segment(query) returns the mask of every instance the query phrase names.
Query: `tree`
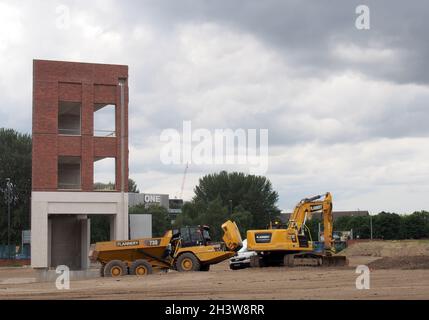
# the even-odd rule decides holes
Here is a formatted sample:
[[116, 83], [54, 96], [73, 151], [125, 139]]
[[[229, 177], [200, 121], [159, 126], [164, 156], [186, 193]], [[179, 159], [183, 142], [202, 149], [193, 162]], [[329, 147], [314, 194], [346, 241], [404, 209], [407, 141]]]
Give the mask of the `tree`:
[[128, 183], [128, 192], [131, 193], [138, 193], [140, 192], [136, 183], [133, 179], [129, 178]]
[[138, 204], [140, 205], [134, 206], [129, 208], [129, 214], [152, 214], [152, 237], [160, 237], [164, 235], [166, 231], [171, 229], [171, 222], [169, 214], [167, 209], [157, 204], [151, 205], [147, 207], [143, 204]]
[[401, 233], [403, 238], [410, 239], [414, 239], [429, 238], [429, 212], [425, 211], [417, 211], [410, 215], [403, 216], [402, 218], [403, 222], [401, 226]]
[[308, 228], [310, 232], [312, 240], [314, 241], [318, 241], [319, 228], [319, 224], [320, 222], [323, 226], [323, 223], [319, 217], [314, 216], [309, 220], [307, 220], [306, 225]]
[[[115, 190], [115, 184], [111, 181], [107, 183], [95, 182], [94, 185], [94, 189], [97, 190]], [[140, 192], [136, 183], [133, 179], [129, 178], [128, 181], [128, 192], [131, 193], [138, 193]]]
[[[30, 206], [31, 184], [31, 157], [32, 143], [31, 136], [27, 134], [21, 134], [12, 129], [0, 128], [0, 187], [5, 188], [5, 178], [10, 178], [16, 187], [17, 202], [11, 206], [11, 243], [20, 243], [21, 239], [21, 231], [30, 228]], [[6, 213], [7, 207], [4, 202], [3, 194], [0, 194], [0, 243], [6, 243], [7, 239], [7, 215]]]
[[361, 239], [366, 239], [370, 238], [370, 221], [369, 216], [344, 216], [340, 217], [334, 221], [334, 230], [340, 231], [353, 230], [353, 234], [355, 238], [359, 237]]
[[382, 212], [377, 215], [373, 217], [373, 237], [375, 238], [388, 240], [399, 239], [401, 234], [401, 218], [397, 213]]
[[201, 203], [207, 208], [209, 203], [219, 198], [222, 206], [227, 208], [239, 206], [252, 215], [252, 226], [255, 228], [265, 227], [269, 222], [280, 215], [280, 211], [276, 206], [278, 199], [277, 191], [273, 191], [271, 182], [265, 177], [261, 176], [249, 175], [237, 172], [229, 173], [223, 171], [219, 173], [211, 174], [205, 176], [199, 180], [199, 184], [194, 189], [195, 195], [193, 199], [193, 203]]
[[91, 243], [93, 243], [105, 241], [109, 241], [110, 239], [110, 218], [109, 216], [101, 215], [93, 215], [89, 216], [90, 220], [91, 228], [90, 226], [91, 232]]
[[214, 200], [209, 202], [206, 210], [202, 214], [198, 224], [201, 224], [210, 226], [210, 233], [213, 240], [219, 241], [222, 237], [223, 233], [221, 227], [224, 221], [228, 220], [228, 211], [226, 207], [222, 205], [222, 201], [219, 197]]
[[210, 226], [211, 230], [211, 236], [214, 241], [220, 241], [223, 234], [221, 226], [226, 220], [230, 219], [237, 222], [242, 237], [246, 238], [246, 231], [250, 229], [265, 228], [270, 222], [280, 215], [280, 212], [276, 206], [278, 196], [276, 192], [272, 190], [272, 186], [269, 180], [264, 177], [249, 175], [242, 173], [228, 173], [224, 171], [219, 173], [207, 175], [200, 179], [199, 185], [194, 188], [195, 195], [191, 201], [184, 204], [181, 215], [175, 220], [175, 227], [198, 225], [205, 224]]
[[231, 220], [235, 221], [236, 222], [239, 229], [241, 235], [243, 239], [245, 239], [247, 230], [249, 230], [253, 228], [253, 218], [252, 214], [248, 211], [247, 211], [241, 206], [237, 206], [233, 211], [232, 215], [230, 216]]
[[[91, 242], [93, 243], [101, 241], [108, 241], [110, 238], [110, 218], [102, 215], [92, 215], [91, 218]], [[114, 190], [114, 185], [113, 181], [108, 183], [94, 183], [94, 189], [101, 190]], [[136, 183], [133, 179], [129, 178], [128, 182], [129, 192], [134, 192], [139, 193], [138, 187]]]

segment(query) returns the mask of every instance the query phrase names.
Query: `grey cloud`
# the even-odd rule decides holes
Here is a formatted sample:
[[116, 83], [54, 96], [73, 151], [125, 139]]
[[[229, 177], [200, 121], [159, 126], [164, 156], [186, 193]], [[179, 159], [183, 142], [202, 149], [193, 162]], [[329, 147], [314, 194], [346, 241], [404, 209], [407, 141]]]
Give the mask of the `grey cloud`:
[[[147, 1], [140, 4], [129, 2], [124, 8], [123, 15], [136, 22], [143, 16], [164, 27], [165, 31], [171, 31], [175, 25], [188, 22], [212, 21], [253, 34], [269, 45], [283, 51], [288, 60], [295, 64], [298, 72], [306, 75], [317, 74], [326, 76], [335, 71], [350, 69], [362, 72], [372, 77], [403, 83], [425, 83], [429, 81], [427, 57], [429, 53], [426, 33], [428, 28], [427, 17], [427, 4], [423, 1], [404, 2], [399, 0], [363, 1], [346, 1], [338, 0], [326, 2], [316, 0], [303, 2], [294, 0], [290, 1], [273, 0], [263, 1], [189, 1], [176, 2], [166, 1]], [[362, 48], [391, 48], [398, 56], [398, 61], [378, 64], [376, 68], [372, 62], [353, 63], [339, 59], [332, 52], [338, 43], [354, 44]], [[355, 28], [355, 8], [361, 4], [366, 4], [370, 7], [371, 17], [371, 31], [360, 31]]]

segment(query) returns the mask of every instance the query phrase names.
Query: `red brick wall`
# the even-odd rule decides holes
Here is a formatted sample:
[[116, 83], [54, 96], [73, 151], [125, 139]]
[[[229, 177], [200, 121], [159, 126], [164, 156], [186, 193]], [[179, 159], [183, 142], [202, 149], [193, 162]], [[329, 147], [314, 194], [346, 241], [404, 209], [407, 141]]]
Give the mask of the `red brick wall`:
[[[82, 191], [93, 191], [93, 163], [95, 156], [116, 157], [117, 167], [116, 173], [117, 189], [118, 191], [121, 179], [120, 138], [121, 129], [120, 114], [120, 94], [119, 79], [128, 79], [128, 66], [34, 60], [33, 65], [33, 153], [32, 172], [33, 180], [32, 190], [37, 191], [57, 191], [57, 170], [58, 156], [81, 156]], [[58, 103], [60, 101], [68, 101], [81, 102], [81, 136], [64, 136], [58, 135]], [[116, 104], [116, 137], [94, 137], [93, 130], [93, 121], [94, 103], [111, 103]], [[125, 104], [124, 108], [125, 118], [125, 181], [128, 182], [128, 83], [126, 83], [125, 92]], [[127, 192], [128, 183], [124, 184]]]

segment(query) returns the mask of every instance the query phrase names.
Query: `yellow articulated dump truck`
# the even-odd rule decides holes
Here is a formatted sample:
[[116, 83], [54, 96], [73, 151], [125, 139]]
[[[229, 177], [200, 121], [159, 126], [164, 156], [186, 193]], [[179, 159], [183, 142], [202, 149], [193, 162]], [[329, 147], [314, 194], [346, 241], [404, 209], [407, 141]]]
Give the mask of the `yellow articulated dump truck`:
[[102, 266], [100, 272], [101, 276], [116, 277], [129, 274], [140, 276], [151, 274], [155, 271], [165, 271], [171, 268], [180, 272], [191, 271], [208, 271], [211, 265], [225, 260], [235, 255], [242, 246], [242, 240], [236, 222], [228, 221], [221, 226], [224, 232], [222, 243], [212, 243], [208, 226], [186, 227], [167, 231], [163, 237], [157, 238], [149, 238], [118, 241], [100, 242], [96, 243], [94, 249], [90, 251], [89, 257], [92, 262], [100, 262]]

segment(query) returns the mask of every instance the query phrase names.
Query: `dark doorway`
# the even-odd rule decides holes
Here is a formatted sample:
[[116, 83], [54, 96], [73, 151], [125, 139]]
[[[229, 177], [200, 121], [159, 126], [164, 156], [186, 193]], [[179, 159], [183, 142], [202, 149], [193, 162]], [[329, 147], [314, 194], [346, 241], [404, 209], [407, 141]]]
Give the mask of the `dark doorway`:
[[72, 270], [78, 270], [82, 268], [82, 249], [81, 239], [82, 237], [82, 221], [75, 216], [69, 216], [62, 215], [58, 216], [49, 216], [51, 233], [50, 241], [51, 247], [50, 253], [51, 259], [51, 267], [55, 268], [60, 265], [66, 265]]

